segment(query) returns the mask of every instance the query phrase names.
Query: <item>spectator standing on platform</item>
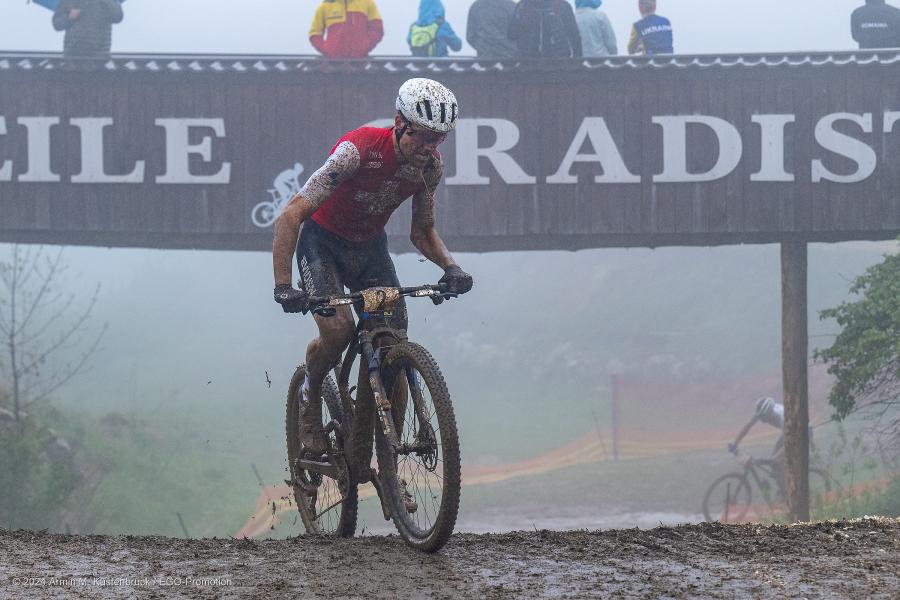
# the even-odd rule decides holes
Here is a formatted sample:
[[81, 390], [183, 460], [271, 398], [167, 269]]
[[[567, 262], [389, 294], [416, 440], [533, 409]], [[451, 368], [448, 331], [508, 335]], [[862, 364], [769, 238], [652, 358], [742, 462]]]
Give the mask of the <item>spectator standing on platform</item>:
[[642, 54], [650, 56], [658, 54], [674, 54], [673, 41], [673, 30], [671, 22], [667, 19], [656, 14], [657, 5], [656, 0], [639, 0], [639, 9], [642, 16], [641, 20], [634, 24], [628, 46], [629, 54]]
[[582, 40], [583, 52], [584, 57], [598, 57], [618, 54], [617, 40], [612, 26], [608, 17], [604, 11], [599, 10], [603, 0], [576, 0], [576, 19]]
[[55, 31], [65, 31], [64, 40], [64, 53], [66, 57], [108, 58], [111, 46], [112, 25], [121, 22], [124, 17], [121, 4], [115, 0], [62, 0], [54, 12], [52, 20]]
[[327, 58], [366, 58], [383, 38], [383, 22], [374, 0], [323, 0], [315, 13], [309, 33], [309, 40], [316, 50]]
[[521, 0], [517, 6], [510, 25], [509, 38], [517, 43], [519, 57], [524, 58], [542, 57], [547, 58], [582, 58], [582, 41], [572, 6], [564, 0]]
[[508, 37], [510, 22], [517, 6], [513, 0], [476, 0], [469, 9], [466, 35], [468, 43], [475, 49], [479, 58], [490, 58], [503, 59], [516, 58], [517, 47]]
[[852, 38], [859, 44], [859, 49], [900, 48], [900, 9], [890, 5], [886, 4], [885, 0], [866, 0], [865, 5], [856, 9], [852, 14], [851, 19]]
[[418, 20], [410, 26], [407, 41], [413, 56], [445, 57], [449, 55], [449, 50], [460, 51], [462, 47], [462, 41], [456, 34], [449, 23], [445, 19], [445, 8], [440, 0], [420, 0]]

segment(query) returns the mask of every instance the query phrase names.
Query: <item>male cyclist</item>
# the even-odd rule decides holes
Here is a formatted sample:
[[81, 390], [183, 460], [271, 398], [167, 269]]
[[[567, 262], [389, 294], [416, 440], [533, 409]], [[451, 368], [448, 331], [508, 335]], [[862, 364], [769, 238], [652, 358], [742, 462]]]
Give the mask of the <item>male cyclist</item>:
[[[754, 415], [748, 423], [739, 432], [734, 442], [729, 444], [728, 448], [732, 453], [736, 453], [737, 448], [742, 440], [753, 426], [760, 421], [777, 428], [779, 431], [783, 431], [784, 423], [784, 405], [776, 402], [772, 397], [761, 397], [756, 401]], [[783, 451], [783, 435], [780, 435], [772, 451], [772, 458], [778, 460], [782, 460], [784, 456]]]
[[[352, 293], [373, 285], [396, 287], [400, 285], [388, 249], [384, 228], [392, 212], [408, 198], [413, 197], [410, 241], [427, 258], [445, 271], [439, 283], [446, 284], [450, 293], [464, 294], [473, 287], [473, 279], [456, 264], [435, 227], [434, 209], [435, 191], [443, 176], [443, 164], [437, 148], [455, 127], [460, 113], [454, 94], [441, 83], [416, 77], [404, 83], [399, 91], [393, 128], [365, 127], [349, 132], [338, 141], [324, 165], [316, 171], [293, 198], [275, 224], [273, 260], [275, 282], [274, 299], [287, 312], [302, 312], [308, 296], [327, 296], [341, 294], [345, 285]], [[314, 316], [320, 335], [308, 345], [306, 356], [307, 375], [302, 391], [300, 442], [310, 450], [324, 453], [327, 443], [322, 424], [321, 389], [324, 379], [354, 335], [355, 327], [350, 308], [342, 305], [333, 317]], [[405, 303], [393, 311], [392, 326], [407, 329]], [[301, 290], [292, 288], [292, 256], [295, 252], [301, 277]]]

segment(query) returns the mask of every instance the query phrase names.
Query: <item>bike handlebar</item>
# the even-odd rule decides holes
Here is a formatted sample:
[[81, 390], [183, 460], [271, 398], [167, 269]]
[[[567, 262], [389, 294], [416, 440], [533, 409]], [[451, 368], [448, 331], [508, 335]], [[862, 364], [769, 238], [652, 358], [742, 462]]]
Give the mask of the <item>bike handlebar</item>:
[[[329, 296], [310, 296], [307, 300], [307, 308], [303, 312], [311, 312], [324, 316], [334, 316], [335, 308], [339, 306], [351, 305], [364, 299], [362, 291], [348, 294]], [[447, 292], [448, 284], [427, 284], [419, 286], [395, 288], [400, 296], [421, 297], [433, 298], [438, 297], [445, 299], [458, 297], [459, 294]]]

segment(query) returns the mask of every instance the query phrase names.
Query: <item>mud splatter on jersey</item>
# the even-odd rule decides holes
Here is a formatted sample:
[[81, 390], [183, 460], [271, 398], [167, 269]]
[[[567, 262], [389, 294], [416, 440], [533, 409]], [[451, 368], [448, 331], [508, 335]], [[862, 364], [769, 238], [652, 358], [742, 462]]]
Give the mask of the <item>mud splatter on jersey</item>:
[[433, 162], [422, 171], [409, 164], [400, 165], [394, 147], [392, 129], [364, 127], [347, 133], [335, 146], [325, 165], [314, 174], [299, 193], [318, 208], [311, 218], [326, 230], [344, 239], [358, 243], [370, 240], [383, 231], [392, 213], [409, 197], [422, 193], [418, 209], [430, 211], [434, 201], [434, 192], [441, 180], [443, 169], [440, 153], [435, 150]]

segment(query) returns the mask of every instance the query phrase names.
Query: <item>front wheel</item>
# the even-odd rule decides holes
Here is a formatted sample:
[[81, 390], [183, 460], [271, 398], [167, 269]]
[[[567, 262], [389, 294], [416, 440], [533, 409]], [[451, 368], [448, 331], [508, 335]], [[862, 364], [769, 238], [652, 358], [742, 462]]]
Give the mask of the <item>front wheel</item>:
[[702, 508], [705, 519], [709, 522], [734, 523], [740, 523], [745, 522], [751, 507], [751, 489], [747, 479], [742, 473], [729, 473], [716, 480], [709, 488], [704, 496]]
[[[296, 370], [289, 386], [286, 410], [286, 428], [287, 450], [290, 480], [299, 513], [307, 533], [352, 537], [355, 532], [357, 518], [358, 496], [356, 484], [351, 482], [349, 474], [345, 473], [342, 481], [300, 467], [298, 460], [303, 459], [320, 460], [317, 456], [312, 455], [301, 445], [299, 437], [299, 413], [302, 385], [306, 375], [305, 367], [301, 365]], [[343, 417], [338, 392], [332, 378], [328, 375], [322, 385], [323, 406], [322, 410], [323, 424], [327, 424], [333, 419], [340, 422]], [[329, 444], [334, 448], [337, 441], [333, 431]]]
[[384, 360], [381, 372], [400, 444], [399, 448], [393, 449], [381, 427], [376, 427], [376, 444], [379, 472], [388, 506], [400, 535], [413, 547], [428, 552], [437, 551], [447, 542], [455, 527], [460, 499], [461, 475], [459, 442], [454, 412], [445, 382], [436, 362], [424, 348], [414, 343], [402, 342], [391, 348]]

